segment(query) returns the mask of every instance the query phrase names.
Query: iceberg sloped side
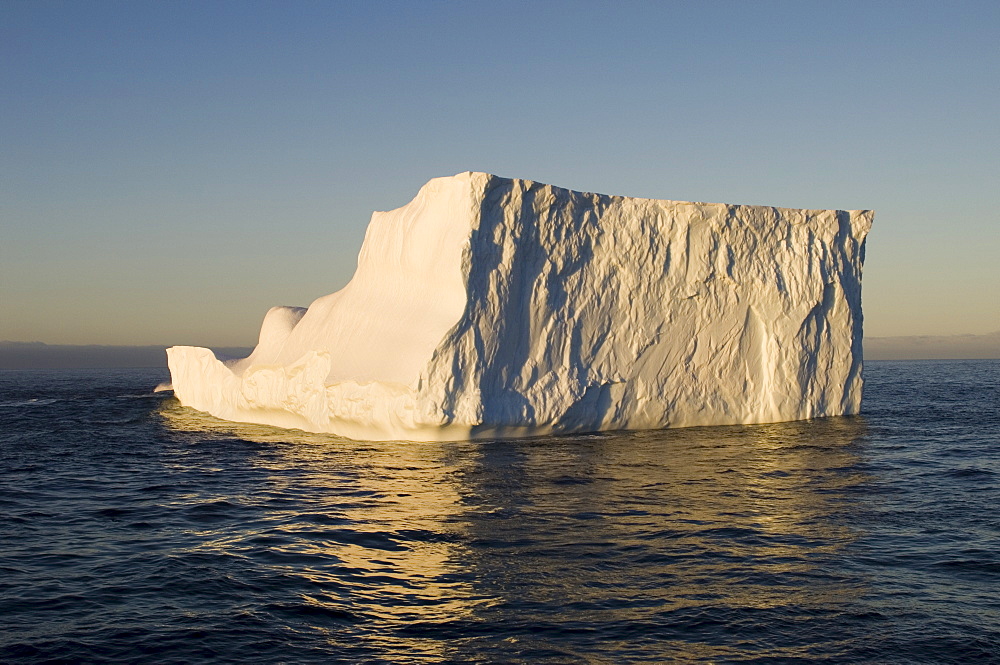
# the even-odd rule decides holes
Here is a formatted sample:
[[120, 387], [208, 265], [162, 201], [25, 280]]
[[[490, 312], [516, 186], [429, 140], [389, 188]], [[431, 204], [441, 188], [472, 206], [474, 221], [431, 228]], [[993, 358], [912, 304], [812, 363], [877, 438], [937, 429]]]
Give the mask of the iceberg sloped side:
[[439, 440], [542, 433], [773, 422], [858, 413], [863, 389], [861, 281], [865, 237], [872, 226], [872, 211], [805, 210], [638, 199], [576, 192], [539, 183], [478, 173], [431, 180], [407, 206], [373, 214], [352, 280], [341, 291], [319, 298], [307, 308], [275, 307], [265, 317], [257, 347], [248, 358], [222, 363], [207, 348], [171, 347], [167, 352], [175, 395], [183, 404], [225, 419], [334, 433], [360, 439]]

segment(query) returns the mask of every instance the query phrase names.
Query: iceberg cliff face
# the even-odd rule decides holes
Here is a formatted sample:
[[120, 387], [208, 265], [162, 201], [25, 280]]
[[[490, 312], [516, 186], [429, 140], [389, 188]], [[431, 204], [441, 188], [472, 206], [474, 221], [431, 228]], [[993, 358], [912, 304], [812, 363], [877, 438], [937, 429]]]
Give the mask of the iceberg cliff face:
[[208, 349], [175, 346], [167, 350], [174, 391], [182, 403], [222, 418], [370, 439], [439, 440], [504, 435], [786, 421], [859, 412], [862, 390], [861, 270], [872, 211], [824, 211], [635, 199], [576, 192], [529, 181], [468, 173], [431, 180], [406, 207], [373, 214], [352, 280], [343, 290], [316, 300], [309, 308], [275, 307], [266, 314], [257, 348], [248, 358], [223, 364]]

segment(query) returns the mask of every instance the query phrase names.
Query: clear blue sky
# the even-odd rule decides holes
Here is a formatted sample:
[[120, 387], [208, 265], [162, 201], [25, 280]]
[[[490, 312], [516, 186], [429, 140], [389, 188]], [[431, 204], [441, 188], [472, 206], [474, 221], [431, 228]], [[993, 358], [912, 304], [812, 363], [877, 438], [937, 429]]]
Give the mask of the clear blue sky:
[[498, 2], [58, 2], [1, 0], [0, 10], [0, 339], [57, 343], [251, 345], [264, 312], [274, 304], [305, 305], [349, 280], [371, 210], [402, 206], [428, 178], [474, 169], [608, 194], [795, 207], [877, 210], [863, 279], [867, 335], [986, 333], [1000, 327], [1000, 2], [680, 2], [676, 3]]

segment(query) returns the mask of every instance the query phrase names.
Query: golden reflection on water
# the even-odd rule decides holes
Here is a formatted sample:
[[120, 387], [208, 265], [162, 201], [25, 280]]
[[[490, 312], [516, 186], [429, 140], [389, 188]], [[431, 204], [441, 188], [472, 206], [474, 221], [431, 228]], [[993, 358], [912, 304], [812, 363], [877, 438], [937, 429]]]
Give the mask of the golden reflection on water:
[[[851, 525], [852, 491], [867, 480], [859, 468], [855, 443], [865, 436], [865, 421], [859, 417], [754, 426], [701, 428], [465, 443], [358, 442], [332, 436], [224, 422], [168, 402], [160, 412], [167, 428], [182, 435], [231, 437], [266, 446], [247, 456], [247, 463], [261, 473], [259, 488], [247, 487], [248, 496], [288, 502], [287, 510], [276, 509], [260, 527], [274, 542], [264, 545], [307, 557], [285, 564], [289, 574], [306, 576], [320, 588], [349, 581], [361, 596], [315, 593], [304, 602], [362, 606], [386, 627], [381, 636], [387, 648], [414, 650], [433, 660], [476, 659], [477, 639], [456, 642], [399, 631], [400, 626], [470, 622], [507, 627], [512, 652], [555, 647], [568, 658], [584, 658], [567, 644], [581, 637], [533, 637], [530, 625], [582, 625], [608, 629], [604, 647], [614, 650], [618, 626], [623, 650], [652, 639], [631, 633], [628, 625], [650, 627], [658, 652], [677, 659], [726, 658], [738, 653], [709, 638], [671, 636], [690, 622], [731, 612], [815, 612], [851, 603], [864, 591], [863, 581], [835, 570], [839, 554], [858, 537]], [[203, 548], [246, 549], [248, 533], [237, 530], [206, 535]], [[300, 516], [316, 514], [338, 523], [334, 528], [320, 527]], [[785, 648], [783, 657], [808, 656]]]
[[[318, 593], [301, 599], [303, 603], [341, 608], [362, 605], [368, 621], [392, 624], [402, 621], [443, 622], [468, 618], [480, 601], [470, 581], [448, 579], [463, 559], [462, 545], [447, 535], [463, 506], [456, 482], [456, 468], [448, 461], [450, 444], [352, 441], [335, 436], [223, 421], [171, 402], [160, 411], [165, 424], [175, 432], [231, 437], [259, 444], [270, 444], [265, 453], [248, 458], [248, 462], [266, 474], [256, 497], [288, 502], [288, 508], [275, 510], [262, 528], [273, 541], [264, 545], [297, 557], [284, 566], [288, 574], [305, 577], [319, 589], [342, 586], [348, 579], [347, 594], [334, 595]], [[379, 635], [385, 649], [408, 650], [443, 659], [442, 642], [395, 636], [390, 629]], [[248, 534], [240, 530], [205, 540], [201, 548], [237, 551]], [[315, 515], [328, 526], [316, 526]], [[312, 519], [298, 519], [303, 513]]]

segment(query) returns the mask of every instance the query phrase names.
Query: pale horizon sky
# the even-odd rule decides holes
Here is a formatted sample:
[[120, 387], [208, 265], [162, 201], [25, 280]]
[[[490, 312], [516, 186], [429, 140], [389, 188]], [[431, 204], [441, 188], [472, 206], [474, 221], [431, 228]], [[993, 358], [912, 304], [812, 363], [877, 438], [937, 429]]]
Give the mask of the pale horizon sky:
[[875, 209], [862, 286], [866, 336], [982, 334], [1000, 330], [1000, 218], [994, 199], [1000, 176], [1000, 5], [988, 2], [924, 3], [713, 2], [709, 3], [447, 2], [0, 2], [0, 8], [0, 304], [0, 340], [74, 344], [254, 345], [262, 316], [271, 305], [305, 305], [347, 283], [371, 212], [403, 206], [429, 178], [471, 170], [536, 180], [573, 189], [639, 197], [812, 208]]

